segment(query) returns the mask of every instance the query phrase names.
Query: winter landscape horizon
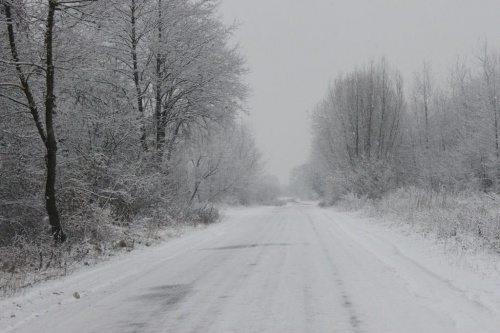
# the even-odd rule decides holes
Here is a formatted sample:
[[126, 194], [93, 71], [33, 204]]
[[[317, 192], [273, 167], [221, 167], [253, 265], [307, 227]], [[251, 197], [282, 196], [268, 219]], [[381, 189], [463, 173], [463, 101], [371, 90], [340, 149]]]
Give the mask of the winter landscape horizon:
[[499, 2], [454, 0], [415, 1], [377, 0], [284, 0], [0, 0], [0, 332], [500, 332], [500, 321], [500, 77]]

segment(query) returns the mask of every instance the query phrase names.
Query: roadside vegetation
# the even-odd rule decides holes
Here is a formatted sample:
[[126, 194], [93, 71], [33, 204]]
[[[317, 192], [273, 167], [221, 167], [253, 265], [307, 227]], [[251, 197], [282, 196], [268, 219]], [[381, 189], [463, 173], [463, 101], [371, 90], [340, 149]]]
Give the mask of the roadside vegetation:
[[336, 205], [353, 210], [362, 210], [378, 217], [391, 218], [399, 223], [407, 224], [424, 233], [431, 233], [448, 244], [453, 243], [465, 250], [480, 248], [500, 254], [500, 108], [497, 101], [500, 91], [500, 51], [489, 49], [485, 42], [477, 49], [475, 58], [469, 62], [457, 61], [451, 65], [445, 79], [433, 73], [431, 65], [425, 62], [406, 86], [400, 72], [383, 59], [371, 63], [339, 76], [331, 83], [323, 100], [318, 103], [310, 115], [313, 135], [313, 151], [308, 163], [295, 169], [291, 179], [291, 187], [306, 196], [320, 198], [322, 206]]
[[[219, 219], [218, 203], [249, 204], [261, 201], [268, 185], [263, 174], [263, 162], [251, 130], [241, 119], [246, 113], [247, 86], [244, 81], [247, 70], [244, 58], [230, 40], [235, 27], [222, 24], [216, 2], [181, 0], [91, 0], [70, 1], [54, 0], [32, 1], [4, 0], [0, 5], [0, 295], [9, 295], [38, 281], [63, 274], [80, 265], [88, 265], [116, 251], [130, 250], [139, 244], [148, 245], [187, 225], [211, 224]], [[275, 200], [272, 193], [265, 200]]]

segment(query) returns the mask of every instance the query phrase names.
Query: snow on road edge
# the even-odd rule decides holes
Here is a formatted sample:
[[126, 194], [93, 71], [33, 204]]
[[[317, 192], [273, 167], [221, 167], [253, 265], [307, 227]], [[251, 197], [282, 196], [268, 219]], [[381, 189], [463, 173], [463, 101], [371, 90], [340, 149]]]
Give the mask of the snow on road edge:
[[[257, 207], [253, 208], [226, 208], [222, 222], [206, 227], [188, 230], [180, 237], [158, 245], [124, 254], [90, 267], [84, 267], [73, 274], [58, 280], [43, 283], [29, 290], [23, 295], [0, 301], [0, 331], [10, 331], [28, 321], [67, 304], [79, 301], [73, 296], [85, 297], [102, 293], [126, 279], [140, 277], [140, 273], [156, 267], [196, 246], [200, 246], [238, 227], [237, 221], [247, 216], [255, 214], [260, 210], [274, 208]], [[392, 250], [394, 256], [385, 258], [388, 265], [399, 256], [403, 256], [449, 285], [471, 300], [500, 315], [500, 264], [498, 256], [494, 256], [483, 253], [469, 254], [466, 258], [455, 252], [445, 253], [443, 246], [434, 239], [419, 234], [408, 228], [402, 227], [390, 221], [363, 217], [356, 213], [339, 212], [332, 209], [324, 209], [323, 213], [331, 219], [338, 221], [343, 230], [361, 246], [375, 249], [381, 243]]]
[[[195, 244], [203, 244], [224, 233], [225, 224], [249, 213], [241, 208], [233, 208], [225, 207], [222, 211], [222, 217], [220, 222], [213, 225], [193, 227], [186, 226], [177, 231], [175, 236], [152, 246], [138, 248], [131, 252], [118, 252], [115, 256], [91, 266], [82, 266], [70, 274], [59, 279], [42, 282], [28, 289], [22, 294], [0, 300], [0, 332], [10, 332], [24, 323], [66, 304], [76, 301], [80, 298], [99, 292], [104, 292], [107, 288], [125, 279], [130, 278], [147, 268], [156, 266], [181, 254]], [[165, 253], [173, 253], [166, 257], [161, 256]]]
[[326, 209], [324, 213], [332, 219], [340, 220], [342, 225], [352, 238], [357, 240], [360, 245], [375, 249], [370, 243], [375, 242], [383, 242], [386, 246], [391, 247], [395, 257], [402, 256], [419, 266], [430, 274], [434, 275], [455, 290], [473, 302], [490, 310], [500, 316], [500, 255], [483, 252], [460, 252], [455, 249], [449, 250], [444, 243], [431, 234], [424, 235], [417, 232], [409, 227], [387, 219], [365, 217], [359, 212], [341, 212], [334, 209]]

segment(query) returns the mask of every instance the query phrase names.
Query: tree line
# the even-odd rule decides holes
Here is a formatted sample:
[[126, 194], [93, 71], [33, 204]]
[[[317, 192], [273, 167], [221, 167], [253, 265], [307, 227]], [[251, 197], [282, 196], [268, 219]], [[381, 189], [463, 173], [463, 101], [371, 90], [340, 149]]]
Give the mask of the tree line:
[[331, 83], [325, 96], [311, 112], [311, 125], [313, 133], [312, 152], [308, 163], [294, 170], [292, 184], [297, 188], [306, 188], [303, 192], [325, 198], [327, 203], [333, 203], [349, 194], [376, 200], [397, 189], [415, 187], [431, 191], [468, 192], [498, 192], [500, 188], [500, 165], [499, 124], [500, 110], [496, 99], [500, 94], [500, 51], [489, 49], [485, 42], [477, 49], [472, 63], [458, 60], [453, 63], [444, 79], [439, 79], [428, 62], [424, 62], [406, 87], [400, 72], [383, 59], [371, 62], [346, 74], [339, 75]]
[[237, 46], [232, 45], [231, 37], [235, 27], [222, 22], [215, 0], [1, 0], [0, 8], [0, 248], [49, 236], [57, 243], [63, 243], [69, 235], [75, 242], [98, 242], [118, 227], [164, 225], [176, 219], [203, 219], [214, 211], [208, 205], [218, 201], [245, 203], [256, 201], [263, 169], [262, 159], [250, 128], [242, 124], [241, 115], [247, 113], [245, 103], [249, 92], [244, 80], [248, 70]]

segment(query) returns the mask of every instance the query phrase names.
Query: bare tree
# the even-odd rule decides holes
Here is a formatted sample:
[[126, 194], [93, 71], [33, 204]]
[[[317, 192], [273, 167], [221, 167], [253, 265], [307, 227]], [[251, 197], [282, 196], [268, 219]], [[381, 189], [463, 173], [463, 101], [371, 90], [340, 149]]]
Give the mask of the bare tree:
[[314, 136], [314, 155], [321, 158], [324, 165], [323, 170], [329, 170], [331, 181], [343, 183], [339, 188], [349, 188], [371, 195], [375, 195], [389, 186], [381, 180], [389, 177], [384, 174], [385, 170], [389, 172], [398, 152], [402, 139], [402, 129], [401, 122], [404, 116], [406, 105], [404, 99], [403, 82], [401, 76], [397, 71], [392, 70], [383, 59], [377, 64], [372, 62], [368, 67], [337, 78], [329, 89], [324, 101], [319, 104], [312, 115], [312, 121]]
[[194, 127], [204, 126], [208, 122], [216, 122], [226, 118], [230, 118], [239, 110], [243, 110], [243, 104], [248, 90], [241, 80], [246, 71], [243, 58], [239, 54], [237, 48], [228, 46], [228, 39], [234, 27], [225, 27], [216, 15], [216, 8], [212, 2], [204, 1], [193, 3], [183, 0], [163, 0], [157, 2], [157, 36], [154, 49], [156, 50], [154, 77], [156, 137], [157, 156], [161, 157], [166, 153], [166, 162], [171, 160], [174, 147], [182, 137], [188, 135]]
[[482, 93], [485, 103], [486, 108], [488, 111], [488, 117], [491, 122], [493, 135], [495, 163], [497, 168], [496, 177], [497, 183], [500, 178], [500, 140], [499, 136], [500, 126], [500, 109], [498, 105], [498, 96], [500, 92], [500, 54], [497, 52], [489, 52], [485, 43], [483, 48], [477, 58], [479, 61], [482, 71], [483, 86]]

